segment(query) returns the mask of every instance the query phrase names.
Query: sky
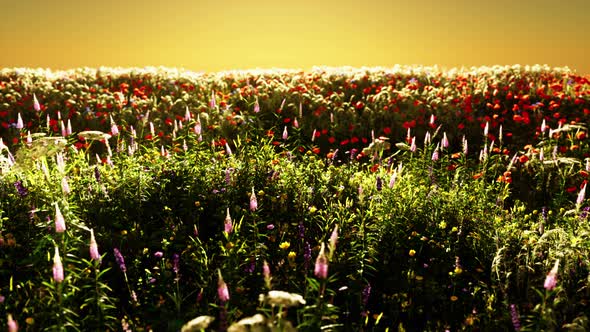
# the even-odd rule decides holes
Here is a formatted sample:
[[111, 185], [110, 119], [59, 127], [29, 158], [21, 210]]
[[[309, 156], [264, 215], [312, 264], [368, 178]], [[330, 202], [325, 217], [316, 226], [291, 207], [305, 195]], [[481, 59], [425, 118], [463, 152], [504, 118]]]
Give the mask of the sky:
[[274, 68], [309, 69], [313, 66], [352, 66], [437, 65], [443, 68], [518, 64], [531, 65], [567, 66], [581, 74], [590, 74], [590, 0], [495, 0], [489, 1], [447, 0], [366, 0], [362, 1], [338, 0], [157, 0], [96, 1], [76, 0], [0, 0], [0, 67], [26, 67], [60, 69], [83, 67], [130, 67], [163, 66], [210, 72], [235, 69]]

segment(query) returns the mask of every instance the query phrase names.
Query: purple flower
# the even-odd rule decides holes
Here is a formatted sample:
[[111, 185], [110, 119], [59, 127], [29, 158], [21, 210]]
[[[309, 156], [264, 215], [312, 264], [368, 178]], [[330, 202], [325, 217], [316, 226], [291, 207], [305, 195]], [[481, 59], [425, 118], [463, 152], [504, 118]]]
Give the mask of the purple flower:
[[100, 261], [101, 259], [101, 257], [98, 251], [97, 243], [94, 236], [93, 229], [91, 229], [90, 232], [90, 244], [89, 248], [91, 260], [95, 260]]
[[520, 316], [518, 312], [518, 310], [515, 304], [510, 304], [510, 311], [512, 323], [515, 330], [515, 331], [519, 331], [521, 329]]
[[549, 291], [553, 290], [556, 286], [557, 282], [557, 275], [559, 264], [559, 259], [557, 259], [553, 267], [548, 274], [544, 283], [544, 288]]
[[320, 253], [319, 253], [315, 263], [314, 273], [317, 278], [322, 279], [326, 279], [328, 274], [328, 259], [325, 253], [325, 245], [323, 242], [321, 245]]
[[368, 284], [363, 288], [362, 293], [362, 304], [365, 308], [366, 307], [370, 296], [371, 291], [371, 287], [370, 283], [366, 283]]
[[99, 171], [98, 166], [95, 166], [94, 170], [94, 174], [96, 181], [100, 183], [101, 182], [101, 178], [100, 169]]
[[64, 218], [59, 208], [59, 206], [56, 202], [55, 204], [56, 208], [55, 217], [55, 231], [59, 233], [63, 233], [66, 229], [66, 226]]
[[174, 254], [173, 257], [173, 272], [174, 270], [175, 274], [178, 274], [179, 270], [179, 262], [180, 258], [178, 254]]
[[250, 202], [249, 207], [251, 212], [252, 212], [256, 211], [258, 206], [257, 199], [257, 198], [254, 191], [254, 187], [252, 187], [252, 191], [250, 197]]
[[305, 227], [302, 221], [298, 225], [298, 237], [302, 239], [305, 237]]
[[379, 191], [383, 190], [382, 189], [382, 184], [383, 186], [382, 180], [380, 176], [377, 176], [376, 181], [376, 189]]
[[116, 262], [120, 269], [123, 273], [126, 273], [126, 267], [124, 259], [119, 249], [118, 248], [114, 248], [113, 250]]
[[55, 282], [59, 283], [63, 281], [64, 279], [64, 272], [63, 267], [59, 253], [59, 251], [57, 247], [55, 247], [54, 262], [52, 272], [53, 270], [53, 278]]
[[273, 230], [275, 228], [274, 224], [269, 224], [266, 226], [267, 230]]
[[304, 264], [306, 270], [308, 268], [312, 258], [312, 253], [310, 244], [306, 241], [304, 245]]
[[218, 287], [217, 289], [218, 297], [221, 303], [223, 303], [227, 302], [230, 298], [228, 287], [224, 281], [222, 276], [220, 270], [218, 270]]
[[230, 215], [229, 208], [227, 208], [227, 212], [226, 217], [224, 221], [224, 232], [228, 234], [232, 233], [233, 229], [233, 227], [232, 220]]
[[21, 197], [24, 197], [28, 195], [28, 189], [24, 187], [21, 180], [17, 180], [14, 184], [15, 187], [18, 193]]

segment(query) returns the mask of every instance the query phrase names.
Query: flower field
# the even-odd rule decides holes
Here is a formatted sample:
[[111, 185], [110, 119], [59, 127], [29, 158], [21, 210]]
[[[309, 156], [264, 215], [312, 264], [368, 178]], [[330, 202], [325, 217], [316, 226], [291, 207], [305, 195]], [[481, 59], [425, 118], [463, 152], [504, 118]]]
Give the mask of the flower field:
[[590, 169], [588, 126], [590, 118], [590, 79], [563, 68], [516, 66], [443, 70], [433, 67], [397, 67], [391, 68], [315, 68], [309, 71], [263, 70], [199, 73], [163, 68], [87, 68], [58, 72], [20, 68], [0, 69], [0, 324], [10, 331], [66, 330], [181, 331], [505, 331], [590, 330], [590, 231], [586, 187]]

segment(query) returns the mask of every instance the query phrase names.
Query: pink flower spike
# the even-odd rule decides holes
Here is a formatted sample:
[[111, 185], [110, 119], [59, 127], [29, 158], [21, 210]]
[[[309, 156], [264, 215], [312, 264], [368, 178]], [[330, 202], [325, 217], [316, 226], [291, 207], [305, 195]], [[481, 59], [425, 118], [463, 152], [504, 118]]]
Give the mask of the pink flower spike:
[[486, 137], [488, 136], [489, 130], [489, 122], [486, 122], [484, 129], [483, 135]]
[[216, 107], [215, 91], [212, 91], [211, 95], [210, 106], [211, 109], [215, 109]]
[[263, 263], [263, 268], [262, 266], [264, 280], [265, 282], [266, 287], [269, 289], [271, 288], [271, 274], [269, 266], [266, 260]]
[[329, 239], [329, 247], [330, 252], [329, 254], [331, 258], [336, 248], [338, 237], [338, 225], [335, 225], [335, 227]]
[[32, 137], [30, 131], [28, 131], [27, 134], [26, 143], [27, 145], [31, 145], [32, 143]]
[[445, 131], [443, 134], [443, 136], [441, 144], [442, 148], [446, 149], [447, 148], [449, 147], [449, 142]]
[[118, 127], [116, 123], [114, 121], [112, 117], [113, 116], [110, 116], [111, 128], [111, 135], [113, 136], [117, 136], [119, 133]]
[[72, 134], [72, 127], [70, 119], [69, 118], [67, 122], [66, 133], [68, 136]]
[[192, 117], [188, 106], [186, 106], [186, 108], [184, 120], [188, 122], [189, 121], [190, 121]]
[[316, 260], [315, 264], [314, 273], [317, 278], [322, 279], [326, 279], [328, 274], [328, 260], [325, 254], [325, 244], [323, 243], [322, 242], [320, 252]]
[[256, 211], [258, 206], [257, 202], [257, 198], [254, 191], [254, 187], [252, 187], [252, 191], [250, 197], [250, 203], [249, 207], [251, 212], [252, 212]]
[[59, 283], [63, 281], [64, 279], [64, 272], [63, 267], [59, 253], [59, 251], [57, 247], [55, 247], [54, 261], [53, 268], [53, 278], [55, 282]]
[[66, 230], [66, 226], [64, 218], [57, 203], [55, 203], [56, 208], [55, 219], [55, 231], [58, 233], [62, 233]]
[[260, 108], [259, 103], [257, 98], [256, 98], [253, 111], [255, 112], [253, 113], [257, 113], [260, 112]]
[[100, 261], [101, 259], [101, 257], [98, 251], [97, 243], [94, 236], [93, 229], [90, 229], [90, 240], [89, 251], [91, 259], [91, 260], [95, 260]]
[[33, 96], [33, 106], [34, 110], [38, 112], [39, 111], [41, 110], [41, 107], [39, 102], [35, 94]]
[[227, 212], [226, 217], [224, 221], [224, 232], [227, 234], [231, 234], [233, 230], [233, 226], [231, 217], [230, 215], [229, 208], [227, 208]]
[[221, 303], [223, 303], [227, 302], [230, 298], [229, 291], [227, 286], [223, 279], [221, 272], [218, 269], [218, 287], [217, 289], [218, 297]]
[[297, 118], [295, 118], [293, 122], [293, 126], [296, 128], [299, 128], [299, 124]]
[[17, 332], [18, 330], [18, 324], [13, 318], [11, 314], [8, 314], [7, 317], [7, 322], [8, 332]]
[[19, 112], [17, 118], [16, 127], [17, 129], [21, 129], [24, 128], [24, 124], [20, 113]]
[[412, 136], [410, 150], [411, 152], [415, 152], [417, 150], [416, 141], [415, 143], [416, 138], [415, 135], [413, 138]]
[[66, 177], [63, 177], [61, 181], [62, 193], [63, 191], [64, 195], [68, 195], [71, 191]]
[[226, 141], [225, 146], [226, 152], [228, 156], [231, 156], [232, 154], [232, 152], [228, 144], [227, 143]]
[[288, 133], [287, 126], [284, 126], [284, 129], [282, 134], [282, 138], [283, 140], [287, 140], [288, 136]]
[[583, 202], [585, 198], [586, 184], [584, 184], [579, 193], [576, 201], [576, 205], [579, 207]]
[[194, 129], [194, 133], [197, 135], [201, 135], [201, 126], [200, 115], [197, 115], [196, 123], [195, 124]]
[[549, 291], [553, 290], [556, 286], [557, 282], [557, 275], [559, 264], [559, 259], [557, 259], [553, 267], [548, 274], [544, 283], [544, 288]]
[[63, 121], [64, 120], [60, 120], [61, 134], [64, 137], [68, 136], [67, 135], [67, 133], [65, 125]]

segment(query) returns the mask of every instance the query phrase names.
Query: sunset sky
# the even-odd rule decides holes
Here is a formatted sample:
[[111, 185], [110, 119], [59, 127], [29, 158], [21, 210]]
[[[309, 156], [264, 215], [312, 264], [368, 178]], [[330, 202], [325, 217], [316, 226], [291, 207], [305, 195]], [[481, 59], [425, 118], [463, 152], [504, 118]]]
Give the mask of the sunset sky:
[[0, 12], [0, 67], [37, 67], [59, 69], [81, 67], [116, 66], [133, 67], [156, 66], [181, 67], [196, 71], [212, 71], [272, 67], [308, 69], [315, 65], [340, 66], [392, 66], [396, 64], [438, 65], [442, 67], [519, 64], [547, 64], [551, 66], [567, 66], [581, 74], [590, 74], [590, 0], [495, 0], [491, 1], [443, 0], [402, 1], [392, 0], [306, 0], [290, 1], [268, 0], [194, 0], [142, 1], [26, 0], [14, 1], [0, 0], [4, 3]]

